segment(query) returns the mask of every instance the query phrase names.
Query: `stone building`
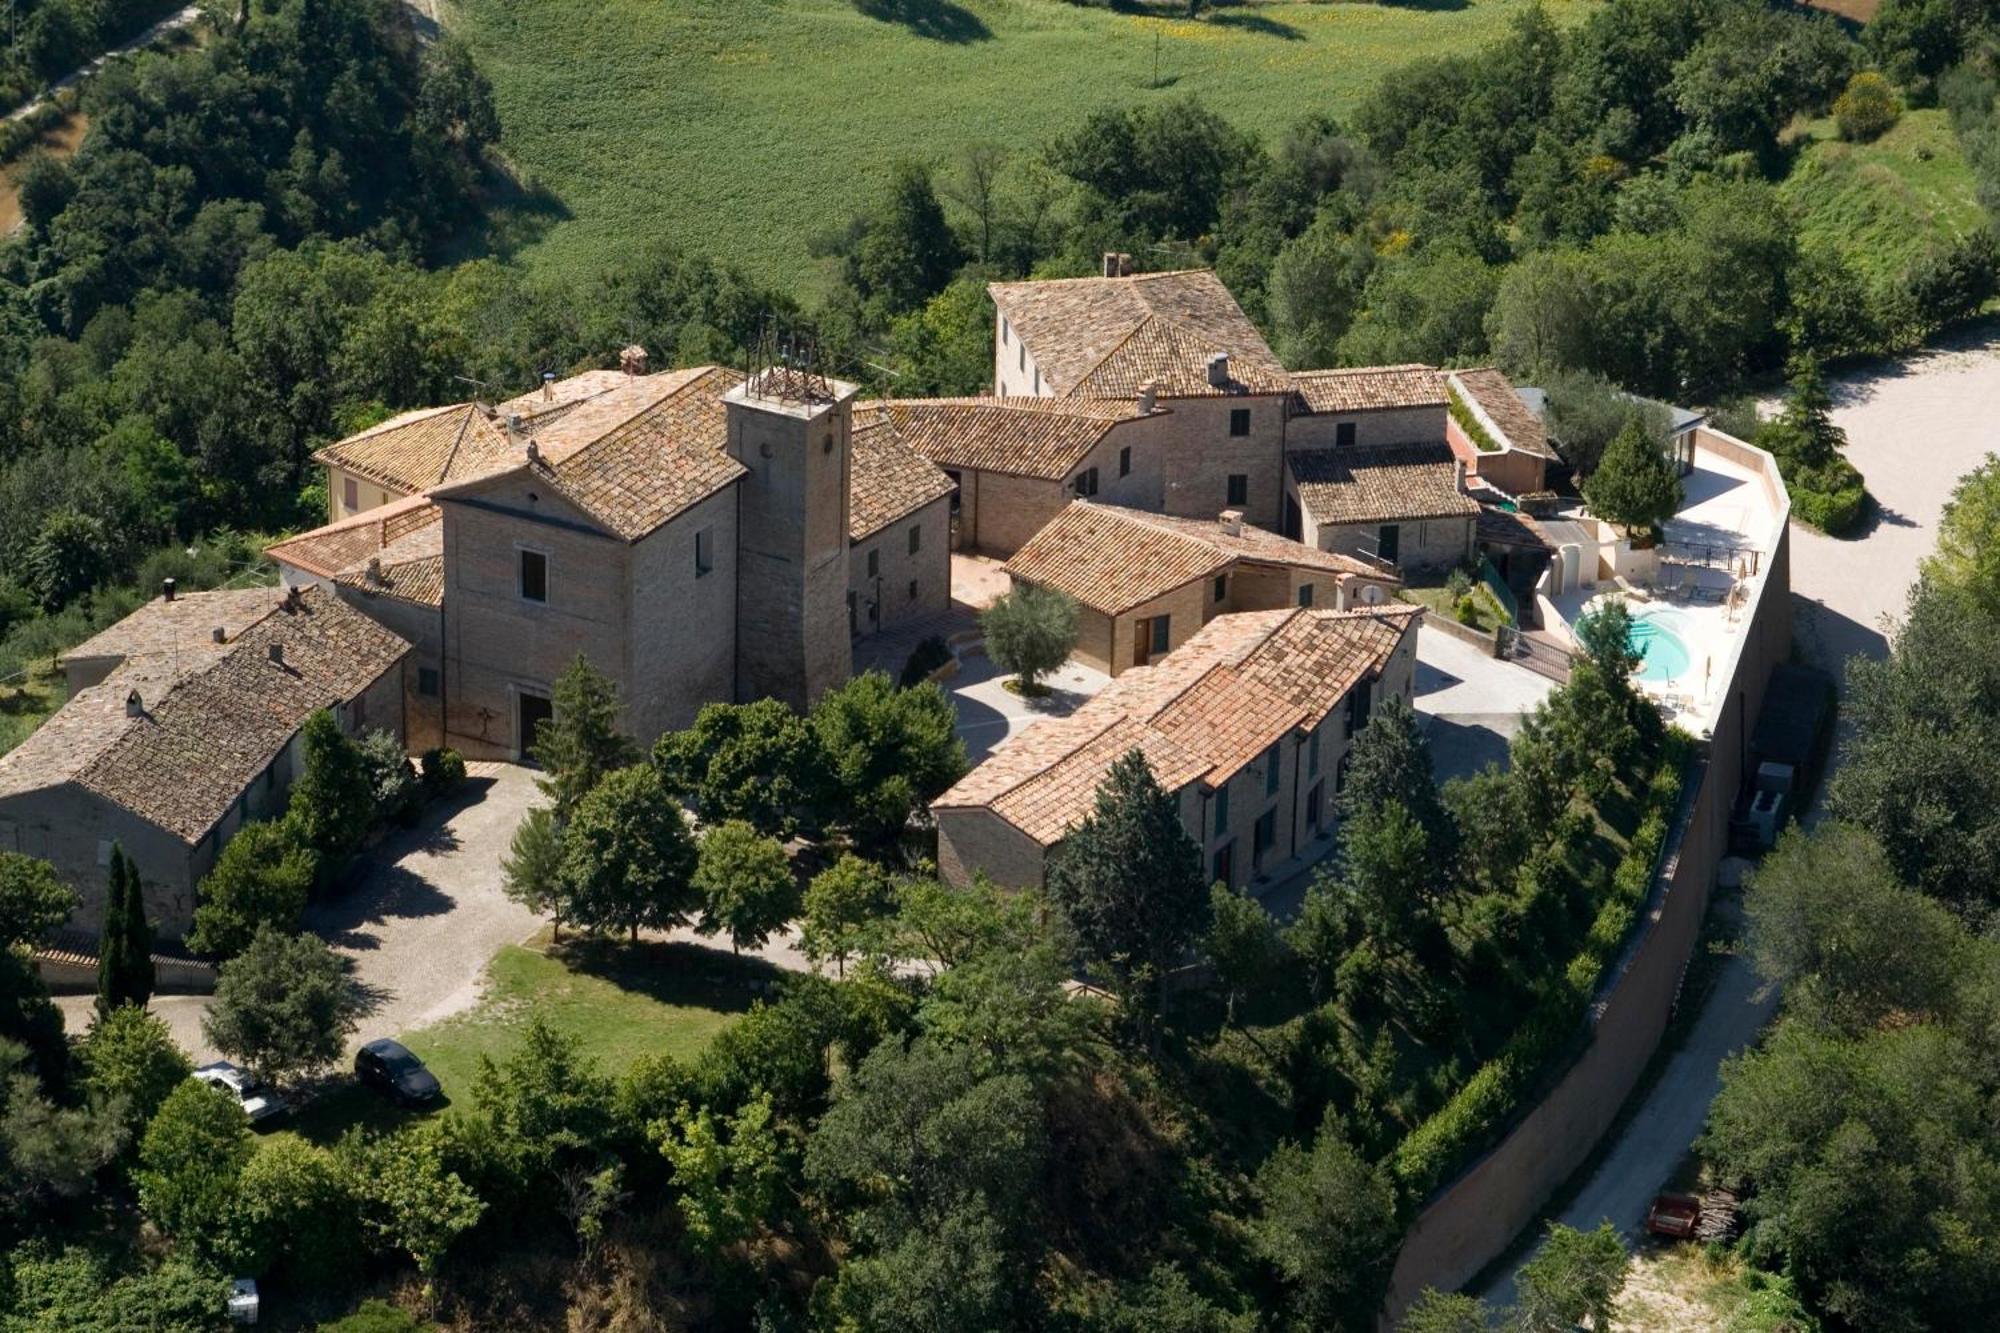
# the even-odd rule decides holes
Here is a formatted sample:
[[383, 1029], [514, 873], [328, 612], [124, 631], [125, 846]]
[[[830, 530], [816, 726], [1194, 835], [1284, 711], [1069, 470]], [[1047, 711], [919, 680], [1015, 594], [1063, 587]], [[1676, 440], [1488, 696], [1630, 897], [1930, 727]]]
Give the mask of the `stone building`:
[[1113, 676], [1147, 664], [1180, 647], [1215, 617], [1237, 612], [1309, 606], [1338, 610], [1386, 604], [1399, 580], [1392, 575], [1350, 556], [1322, 551], [1248, 525], [1232, 510], [1213, 520], [1185, 519], [1079, 500], [1071, 505], [1013, 556], [1006, 568], [1015, 585], [1037, 585], [1069, 595], [1080, 607], [1076, 658]]
[[1221, 615], [1160, 662], [1123, 674], [1069, 717], [1047, 719], [1011, 738], [932, 805], [938, 828], [940, 871], [955, 884], [982, 873], [1006, 887], [1039, 886], [1068, 833], [1090, 814], [1100, 782], [1116, 759], [1137, 750], [1179, 807], [1183, 827], [1201, 848], [1204, 873], [1235, 888], [1280, 873], [1328, 829], [1349, 746], [1378, 701], [1412, 692], [1418, 607], [1355, 611], [1299, 608]]
[[0, 760], [0, 849], [44, 858], [80, 896], [72, 927], [94, 932], [102, 925], [111, 848], [119, 845], [139, 867], [147, 916], [164, 937], [178, 937], [191, 926], [196, 886], [243, 822], [280, 813], [298, 768], [298, 732], [313, 711], [330, 709], [348, 734], [378, 728], [402, 735], [406, 642], [324, 589], [265, 590], [161, 597], [76, 651], [79, 679], [95, 676], [58, 713]]
[[1288, 455], [1288, 495], [1299, 516], [1299, 540], [1323, 550], [1345, 553], [1383, 567], [1420, 571], [1439, 571], [1472, 560], [1475, 550], [1475, 528], [1482, 506], [1465, 492], [1463, 465], [1445, 442], [1306, 450]]
[[[489, 409], [474, 405], [409, 415], [320, 450], [336, 511], [345, 506], [346, 478], [363, 477], [388, 504], [347, 517], [273, 549], [289, 579], [331, 581], [356, 605], [403, 629], [406, 603], [436, 617], [418, 637], [422, 715], [437, 713], [444, 741], [476, 757], [522, 757], [551, 706], [552, 683], [579, 652], [619, 684], [628, 732], [644, 741], [686, 725], [705, 702], [777, 697], [803, 708], [851, 673], [851, 639], [949, 606], [949, 478], [886, 431], [855, 431], [852, 385], [774, 370], [757, 379], [713, 365], [648, 375], [639, 350], [628, 348], [621, 371], [591, 371]], [[423, 542], [424, 579], [401, 565]]]
[[[1447, 424], [1446, 438], [1454, 453], [1466, 466], [1468, 478], [1493, 486], [1512, 498], [1545, 491], [1548, 464], [1561, 461], [1550, 442], [1543, 421], [1501, 372], [1490, 367], [1447, 372], [1446, 379], [1459, 411]], [[1469, 432], [1457, 417], [1462, 416], [1476, 428]]]

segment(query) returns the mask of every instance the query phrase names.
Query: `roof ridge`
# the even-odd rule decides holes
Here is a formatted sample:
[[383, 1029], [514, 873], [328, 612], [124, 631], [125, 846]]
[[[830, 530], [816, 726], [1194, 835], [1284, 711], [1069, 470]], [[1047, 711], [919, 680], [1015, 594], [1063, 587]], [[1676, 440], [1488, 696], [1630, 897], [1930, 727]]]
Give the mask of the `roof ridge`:
[[450, 475], [457, 456], [475, 419], [483, 417], [475, 404], [470, 404], [473, 410], [468, 411], [456, 437], [447, 452], [439, 473], [440, 481]]
[[[660, 395], [647, 401], [627, 416], [618, 418], [587, 441], [566, 452], [558, 460], [544, 460], [552, 474], [559, 468], [583, 457], [606, 440], [679, 397], [714, 373], [725, 369], [714, 362], [701, 366], [676, 370], [694, 370], [694, 374]], [[661, 371], [660, 375], [672, 375], [678, 371]], [[580, 407], [592, 400], [584, 400]]]
[[[1065, 716], [1048, 719], [1007, 738], [1001, 744], [1022, 739], [1031, 731], [1042, 726], [1060, 727], [1066, 724], [1083, 724], [1090, 729], [1081, 731], [1081, 739], [1057, 760], [1026, 771], [991, 793], [967, 802], [968, 805], [995, 805], [1027, 784], [1044, 776], [1057, 764], [1064, 762], [1120, 724], [1137, 719], [1111, 708], [1092, 710], [1087, 702]], [[995, 752], [967, 771], [965, 775], [934, 802], [934, 806], [947, 804], [947, 798], [998, 754], [998, 746]]]

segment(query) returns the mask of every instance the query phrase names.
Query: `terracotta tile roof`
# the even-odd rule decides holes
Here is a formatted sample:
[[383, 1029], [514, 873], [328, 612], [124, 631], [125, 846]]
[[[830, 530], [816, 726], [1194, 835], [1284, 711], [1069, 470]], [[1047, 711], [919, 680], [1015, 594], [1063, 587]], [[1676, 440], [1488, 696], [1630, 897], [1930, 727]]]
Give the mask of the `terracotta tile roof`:
[[358, 569], [387, 546], [413, 533], [438, 525], [442, 512], [424, 495], [414, 495], [351, 516], [270, 545], [264, 553], [273, 560], [321, 578], [332, 578], [352, 569]]
[[942, 470], [899, 440], [897, 431], [879, 418], [864, 424], [863, 414], [856, 410], [851, 442], [849, 528], [851, 541], [860, 542], [918, 510], [950, 495], [954, 485]]
[[621, 370], [590, 370], [551, 383], [544, 389], [532, 390], [497, 405], [496, 412], [502, 421], [510, 414], [518, 414], [527, 419], [549, 419], [551, 414], [564, 411], [587, 399], [622, 386], [633, 377]]
[[1005, 742], [933, 804], [936, 810], [988, 807], [1044, 846], [1051, 846], [1092, 812], [1097, 789], [1114, 761], [1136, 748], [1144, 755], [1162, 787], [1176, 792], [1197, 779], [1214, 786], [1245, 766], [1293, 728], [1314, 726], [1324, 719], [1362, 677], [1379, 675], [1400, 643], [1418, 625], [1422, 609], [1408, 606], [1365, 611], [1283, 610], [1220, 616], [1159, 663], [1121, 674], [1073, 715], [1039, 723]]
[[1393, 522], [1476, 515], [1481, 506], [1459, 490], [1455, 458], [1447, 442], [1323, 449], [1292, 452], [1286, 457], [1302, 503], [1318, 524], [1336, 525]]
[[1016, 551], [1005, 567], [1016, 579], [1062, 591], [1086, 607], [1114, 616], [1230, 566], [1233, 558], [1213, 543], [1146, 522], [1132, 510], [1075, 500]]
[[[228, 646], [245, 628], [266, 616], [285, 594], [273, 586], [242, 589], [197, 591], [178, 594], [173, 601], [156, 598], [61, 656], [64, 662], [117, 657], [128, 662], [144, 657], [167, 656], [184, 658], [189, 671], [228, 651]], [[214, 643], [214, 630], [219, 627], [224, 630], [224, 644]]]
[[1511, 448], [1550, 460], [1558, 457], [1549, 442], [1543, 420], [1523, 402], [1506, 376], [1497, 369], [1488, 367], [1450, 372], [1450, 380], [1469, 403], [1476, 406], [1495, 436]]
[[374, 596], [388, 596], [434, 608], [443, 605], [443, 529], [440, 512], [431, 506], [432, 521], [393, 536], [372, 558], [367, 558], [338, 572], [336, 582]]
[[1352, 413], [1378, 410], [1445, 406], [1447, 399], [1444, 377], [1436, 368], [1418, 363], [1390, 366], [1293, 372], [1291, 379], [1299, 406], [1307, 413]]
[[1480, 542], [1557, 551], [1559, 545], [1532, 516], [1500, 508], [1496, 505], [1482, 505], [1477, 521], [1477, 537]]
[[[396, 665], [411, 646], [327, 592], [307, 589], [292, 610], [281, 604], [243, 632], [227, 652], [193, 672], [168, 679], [135, 662], [77, 696], [40, 730], [0, 761], [0, 796], [74, 782], [191, 844], [210, 830], [283, 749], [313, 710], [352, 699]], [[125, 700], [136, 688], [145, 706], [141, 717], [127, 716]], [[272, 645], [281, 646], [282, 661], [271, 660]]]
[[509, 442], [504, 425], [475, 404], [463, 403], [408, 412], [316, 451], [314, 460], [356, 474], [408, 496], [438, 485], [487, 473], [521, 456]]
[[723, 396], [743, 381], [741, 374], [726, 368], [702, 367], [634, 379], [631, 387], [604, 394], [563, 415], [549, 432], [536, 431], [534, 437], [543, 456], [535, 471], [551, 479], [559, 491], [624, 539], [634, 541], [745, 475], [745, 467], [725, 451], [726, 421]]
[[1064, 480], [1117, 423], [1139, 417], [1137, 402], [1034, 398], [976, 398], [927, 400], [888, 400], [857, 403], [854, 409], [855, 429], [884, 424], [908, 447], [941, 467], [986, 471], [1050, 480]]
[[1197, 519], [1131, 510], [1121, 510], [1140, 521], [1214, 544], [1225, 553], [1243, 560], [1311, 569], [1338, 574], [1355, 574], [1378, 580], [1395, 581], [1392, 575], [1351, 556], [1321, 550], [1245, 522], [1233, 533], [1218, 519]]
[[[1289, 377], [1258, 331], [1213, 271], [1192, 270], [1114, 278], [1102, 277], [990, 284], [988, 290], [1011, 329], [1026, 345], [1045, 383], [1057, 396], [1130, 398], [1151, 381], [1162, 398], [1288, 392]], [[1209, 385], [1206, 361], [1215, 352], [1229, 356], [1230, 384], [1222, 389]]]

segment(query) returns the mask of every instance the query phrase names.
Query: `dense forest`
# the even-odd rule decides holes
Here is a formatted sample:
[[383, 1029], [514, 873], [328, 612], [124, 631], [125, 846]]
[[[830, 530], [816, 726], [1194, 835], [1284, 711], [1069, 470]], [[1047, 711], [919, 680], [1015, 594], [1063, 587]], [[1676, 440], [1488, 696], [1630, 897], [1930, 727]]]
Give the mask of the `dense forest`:
[[[1490, 1141], [1569, 1046], [1583, 1008], [1630, 925], [1682, 780], [1686, 747], [1627, 684], [1623, 626], [1613, 620], [1513, 746], [1511, 768], [1439, 787], [1409, 712], [1383, 707], [1362, 734], [1344, 807], [1341, 857], [1284, 931], [1244, 898], [1209, 896], [1144, 770], [1121, 769], [1044, 898], [952, 891], [864, 837], [806, 902], [835, 974], [798, 978], [694, 1057], [604, 1071], [539, 1025], [453, 1111], [390, 1133], [252, 1139], [237, 1108], [194, 1091], [162, 1025], [125, 1007], [68, 1043], [21, 953], [65, 908], [33, 867], [1, 859], [0, 1330], [211, 1328], [225, 1277], [253, 1271], [294, 1307], [333, 1316], [380, 1292], [468, 1327], [1197, 1330], [1368, 1328], [1398, 1236], [1426, 1195]], [[91, 82], [82, 150], [21, 167], [22, 231], [0, 250], [0, 677], [130, 605], [134, 580], [220, 581], [254, 556], [255, 538], [323, 514], [307, 458], [320, 443], [410, 405], [512, 392], [640, 341], [665, 365], [736, 359], [772, 313], [814, 330], [845, 372], [892, 393], [968, 392], [988, 376], [991, 277], [1089, 272], [1106, 249], [1164, 266], [1212, 262], [1291, 364], [1487, 361], [1600, 398], [1612, 385], [1714, 404], [1791, 366], [1799, 456], [1826, 462], [1819, 361], [1911, 345], [1994, 294], [1991, 234], [1943, 239], [1903, 272], [1864, 276], [1854, 256], [1802, 245], [1779, 192], [1797, 118], [1829, 111], [1860, 137], [1907, 105], [1947, 108], [1990, 200], [2000, 204], [2000, 125], [1986, 11], [1892, 0], [1858, 39], [1831, 19], [1734, 0], [1613, 0], [1567, 30], [1534, 12], [1479, 56], [1421, 63], [1387, 81], [1344, 123], [1311, 116], [1268, 147], [1193, 103], [1097, 112], [1060, 139], [901, 168], [889, 194], [822, 240], [840, 282], [811, 310], [694, 248], [641, 237], [614, 269], [571, 287], [472, 252], [504, 175], [490, 90], [453, 42], [420, 43], [396, 0], [259, 0], [212, 23], [197, 48], [122, 63]], [[1993, 730], [1993, 688], [1964, 662], [1993, 661], [1991, 486], [1970, 490], [1892, 661], [1856, 674], [1861, 732], [1834, 803], [1880, 851], [1835, 847], [1857, 936], [1885, 948], [1915, 919], [1930, 942], [1878, 981], [1807, 952], [1786, 875], [1828, 882], [1794, 843], [1752, 898], [1767, 966], [1795, 984], [1778, 1043], [1734, 1068], [1708, 1146], [1719, 1169], [1762, 1188], [1750, 1248], [1837, 1327], [1956, 1327], [1991, 1321], [1990, 953], [1980, 933], [1994, 900], [1993, 753], [1948, 737]], [[725, 711], [734, 790], [834, 771], [859, 790], [889, 779], [829, 740], [863, 725]], [[571, 774], [609, 842], [632, 835], [620, 795], [711, 799], [696, 740], [645, 756], [584, 753]], [[1739, 1109], [1806, 1071], [1842, 1097], [1896, 1093], [1850, 1118], [1785, 1121], [1784, 1143]], [[1898, 1185], [1882, 1263], [1862, 1263], [1830, 1179], [1850, 1162]], [[1137, 958], [1203, 959], [1198, 983], [1172, 987]], [[1544, 1327], [1569, 1328], [1593, 1307], [1552, 1300]], [[1079, 961], [1120, 1003], [1071, 993]], [[1799, 1327], [1795, 1303], [1760, 1327]]]

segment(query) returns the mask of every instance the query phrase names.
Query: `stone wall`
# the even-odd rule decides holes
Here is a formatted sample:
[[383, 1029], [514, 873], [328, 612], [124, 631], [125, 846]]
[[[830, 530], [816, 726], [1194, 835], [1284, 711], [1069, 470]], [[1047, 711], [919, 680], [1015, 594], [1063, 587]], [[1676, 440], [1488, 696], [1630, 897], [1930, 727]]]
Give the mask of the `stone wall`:
[[[1225, 509], [1240, 508], [1249, 522], [1276, 532], [1279, 528], [1284, 484], [1285, 399], [1279, 395], [1176, 398], [1165, 403], [1171, 414], [1165, 419], [1163, 512], [1178, 516], [1214, 519]], [[1231, 412], [1242, 410], [1251, 412], [1250, 434], [1240, 437], [1230, 435]], [[1234, 473], [1246, 478], [1247, 492], [1244, 502], [1232, 504], [1228, 496], [1228, 477]]]
[[[737, 558], [737, 505], [734, 487], [728, 487], [696, 504], [629, 548], [630, 634], [625, 723], [636, 740], [646, 747], [663, 732], [686, 728], [704, 703], [729, 701], [734, 698]], [[698, 560], [698, 547], [706, 557], [706, 569]]]
[[1384, 409], [1346, 414], [1326, 413], [1292, 416], [1287, 428], [1286, 445], [1288, 450], [1329, 448], [1337, 446], [1339, 424], [1350, 421], [1356, 426], [1354, 445], [1366, 446], [1434, 441], [1445, 437], [1448, 414], [1444, 405], [1402, 409]]
[[[950, 501], [947, 495], [851, 547], [849, 557], [850, 596], [853, 600], [852, 631], [859, 637], [911, 620], [947, 611], [950, 606]], [[912, 526], [919, 530], [918, 549], [911, 553], [909, 533]], [[871, 554], [875, 562], [875, 574], [869, 572]]]
[[941, 809], [936, 812], [939, 871], [946, 882], [958, 885], [970, 883], [976, 871], [982, 871], [996, 883], [1007, 888], [1039, 887], [1043, 881], [1045, 857], [1040, 845], [988, 808]]
[[1732, 658], [1722, 665], [1726, 698], [1687, 790], [1637, 929], [1605, 977], [1588, 1016], [1584, 1051], [1543, 1101], [1526, 1110], [1505, 1139], [1431, 1197], [1419, 1214], [1398, 1253], [1380, 1326], [1387, 1330], [1425, 1287], [1457, 1288], [1498, 1257], [1596, 1147], [1646, 1070], [1665, 1030], [1708, 905], [1719, 861], [1728, 848], [1728, 820], [1742, 777], [1742, 758], [1774, 666], [1788, 658], [1792, 639], [1787, 502], [1770, 455], [1704, 429], [1702, 446], [1760, 472], [1767, 495], [1778, 499], [1754, 606]]
[[[1475, 518], [1471, 516], [1460, 518], [1436, 519], [1399, 523], [1398, 567], [1412, 572], [1452, 568], [1470, 559], [1474, 549]], [[1318, 526], [1306, 515], [1304, 540], [1323, 550], [1372, 559], [1376, 554], [1383, 525]]]

